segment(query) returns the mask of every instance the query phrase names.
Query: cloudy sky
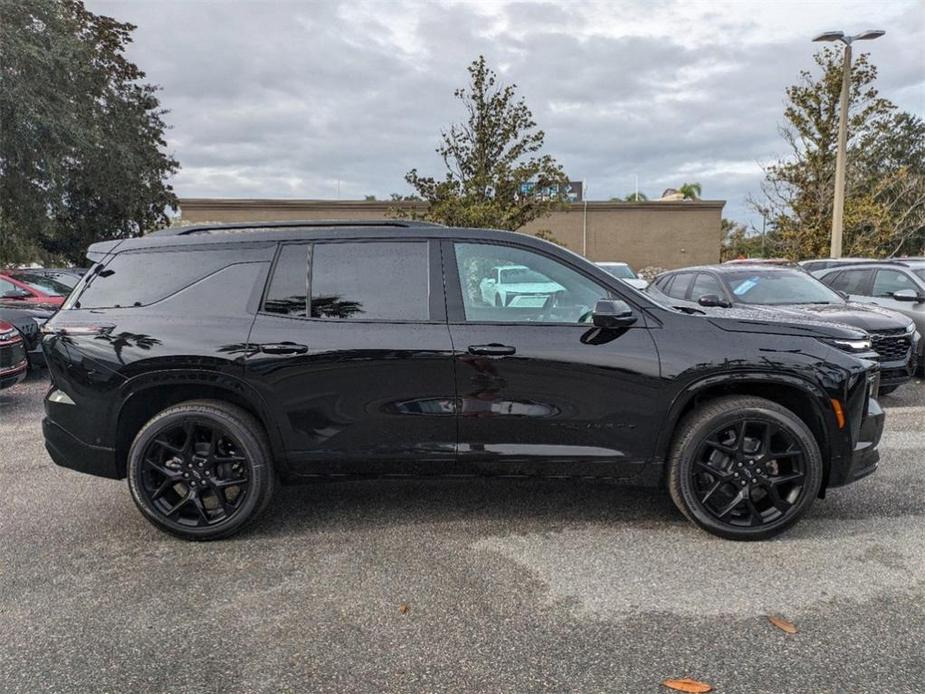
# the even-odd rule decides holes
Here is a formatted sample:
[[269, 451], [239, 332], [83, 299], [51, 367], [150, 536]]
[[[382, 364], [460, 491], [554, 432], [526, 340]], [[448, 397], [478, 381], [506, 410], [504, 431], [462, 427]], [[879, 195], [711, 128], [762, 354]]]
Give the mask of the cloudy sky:
[[482, 52], [507, 82], [516, 82], [546, 136], [546, 145], [573, 179], [588, 181], [591, 200], [631, 193], [637, 175], [640, 189], [651, 196], [686, 181], [700, 181], [706, 198], [727, 200], [726, 217], [751, 220], [745, 198], [759, 188], [762, 166], [785, 154], [777, 130], [782, 118], [784, 90], [812, 60], [811, 37], [824, 30], [882, 28], [888, 35], [863, 45], [880, 69], [879, 90], [903, 109], [925, 116], [925, 3], [921, 0], [719, 2], [691, 0], [528, 2], [421, 2], [415, 1], [289, 2], [178, 0], [87, 0], [89, 9], [139, 25], [129, 55], [162, 90], [162, 104], [169, 109], [169, 147], [183, 166], [173, 182], [180, 197], [281, 197], [358, 199], [369, 193], [385, 199], [392, 192], [409, 193], [402, 175], [414, 166], [424, 173], [442, 173], [435, 149], [441, 127], [463, 117], [452, 90], [466, 82], [466, 65]]

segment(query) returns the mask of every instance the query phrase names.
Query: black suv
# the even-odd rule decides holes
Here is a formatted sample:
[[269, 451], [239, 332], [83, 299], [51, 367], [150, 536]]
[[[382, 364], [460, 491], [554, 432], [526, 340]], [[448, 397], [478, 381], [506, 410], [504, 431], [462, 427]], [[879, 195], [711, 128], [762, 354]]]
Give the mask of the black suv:
[[[313, 222], [192, 227], [91, 246], [89, 257], [96, 263], [45, 328], [44, 347], [53, 383], [45, 400], [45, 444], [57, 464], [127, 482], [143, 516], [165, 531], [196, 541], [224, 537], [236, 532], [267, 506], [276, 482], [328, 476], [445, 475], [477, 474], [594, 477], [666, 485], [679, 509], [697, 526], [722, 537], [745, 540], [769, 538], [794, 523], [826, 489], [846, 484], [875, 471], [884, 416], [875, 398], [879, 368], [862, 331], [839, 325], [693, 315], [659, 304], [586, 260], [558, 246], [518, 233], [396, 222], [346, 224]], [[501, 302], [490, 301], [501, 268], [524, 281]]]

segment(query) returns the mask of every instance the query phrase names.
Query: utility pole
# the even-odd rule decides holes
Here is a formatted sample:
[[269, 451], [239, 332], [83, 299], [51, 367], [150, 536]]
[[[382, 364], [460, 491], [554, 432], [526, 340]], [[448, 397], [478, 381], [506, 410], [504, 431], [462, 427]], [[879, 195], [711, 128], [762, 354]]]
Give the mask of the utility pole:
[[885, 34], [883, 30], [869, 30], [850, 37], [843, 32], [830, 31], [819, 35], [812, 41], [840, 41], [845, 44], [843, 66], [843, 75], [840, 99], [840, 113], [837, 143], [836, 162], [830, 253], [830, 257], [839, 259], [842, 255], [843, 223], [846, 169], [847, 121], [851, 78], [852, 44], [854, 40], [873, 40]]

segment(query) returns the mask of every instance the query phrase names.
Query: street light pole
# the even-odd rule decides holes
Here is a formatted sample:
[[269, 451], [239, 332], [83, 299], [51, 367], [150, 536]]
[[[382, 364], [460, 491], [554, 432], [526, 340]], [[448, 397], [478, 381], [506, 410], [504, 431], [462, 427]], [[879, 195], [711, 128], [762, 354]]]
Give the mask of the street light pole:
[[842, 253], [844, 200], [845, 194], [846, 162], [847, 124], [852, 54], [851, 45], [849, 41], [845, 46], [844, 55], [843, 77], [840, 101], [840, 112], [837, 145], [835, 179], [830, 254], [830, 258], [840, 258]]
[[840, 99], [840, 112], [837, 143], [835, 181], [830, 252], [831, 258], [840, 258], [842, 254], [843, 226], [846, 168], [847, 124], [851, 74], [852, 51], [851, 44], [856, 40], [873, 40], [885, 34], [883, 30], [867, 30], [851, 37], [842, 32], [826, 32], [814, 38], [813, 41], [840, 41], [845, 44], [843, 66], [843, 75]]

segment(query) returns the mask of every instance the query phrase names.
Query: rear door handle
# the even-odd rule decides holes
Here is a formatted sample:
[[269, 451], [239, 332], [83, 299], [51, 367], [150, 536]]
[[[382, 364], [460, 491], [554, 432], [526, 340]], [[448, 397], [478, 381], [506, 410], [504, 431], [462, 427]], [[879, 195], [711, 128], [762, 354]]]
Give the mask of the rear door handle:
[[472, 345], [468, 347], [468, 352], [473, 355], [490, 356], [506, 356], [515, 354], [517, 349], [513, 346], [509, 346], [496, 343], [482, 345]]
[[302, 354], [308, 351], [307, 345], [286, 342], [282, 343], [264, 344], [259, 347], [261, 351], [268, 354], [276, 354], [280, 355], [287, 354]]

